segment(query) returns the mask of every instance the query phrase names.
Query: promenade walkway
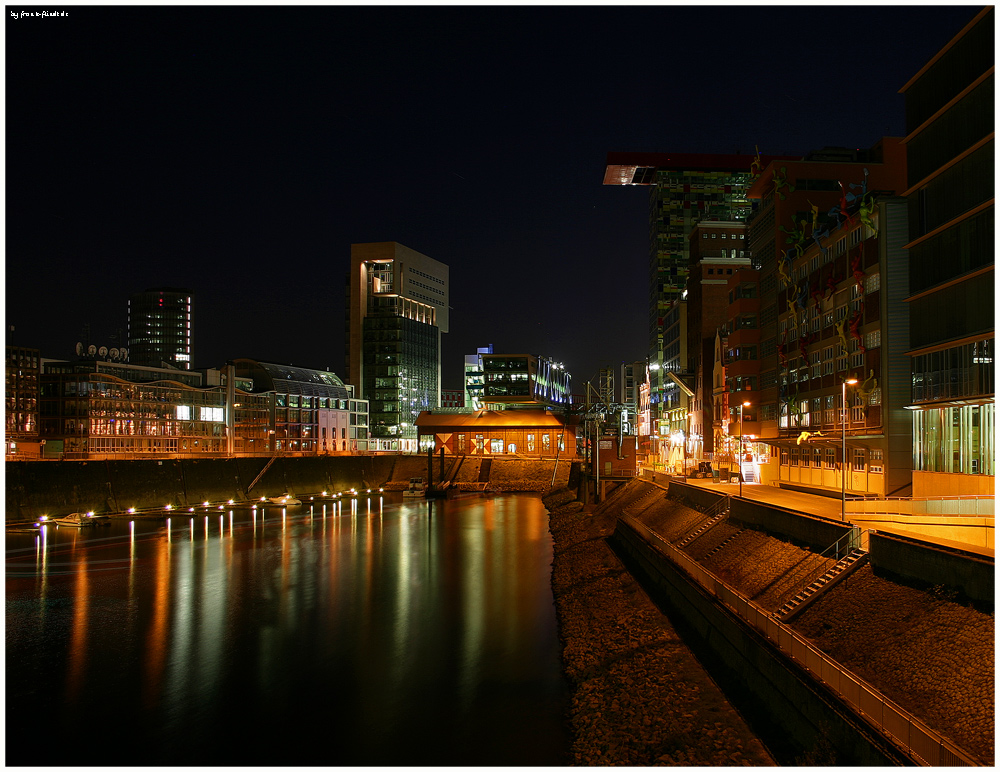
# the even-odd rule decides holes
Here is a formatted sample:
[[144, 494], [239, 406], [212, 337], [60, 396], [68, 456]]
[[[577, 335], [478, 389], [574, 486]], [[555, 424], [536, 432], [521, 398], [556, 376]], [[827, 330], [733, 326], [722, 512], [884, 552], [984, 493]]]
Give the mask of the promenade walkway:
[[[643, 470], [643, 478], [662, 484], [667, 484], [672, 480], [695, 486], [707, 488], [717, 492], [772, 504], [787, 509], [841, 521], [841, 499], [782, 488], [772, 485], [753, 483], [742, 483], [742, 489], [739, 483], [717, 483], [710, 479], [683, 478], [668, 474]], [[845, 518], [847, 522], [855, 522], [860, 528], [873, 528], [879, 531], [922, 540], [950, 548], [975, 553], [991, 559], [995, 557], [994, 549], [984, 545], [982, 535], [977, 529], [959, 528], [952, 529], [949, 535], [958, 538], [947, 538], [941, 535], [941, 528], [915, 519], [905, 525], [888, 521], [873, 522], [872, 516], [854, 516], [848, 511]], [[989, 528], [992, 533], [992, 520]]]

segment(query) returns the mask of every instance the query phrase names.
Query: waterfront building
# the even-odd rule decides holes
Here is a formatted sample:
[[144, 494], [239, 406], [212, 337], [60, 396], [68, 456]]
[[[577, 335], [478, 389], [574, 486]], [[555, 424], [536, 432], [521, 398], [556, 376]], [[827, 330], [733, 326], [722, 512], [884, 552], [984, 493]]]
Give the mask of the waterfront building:
[[41, 451], [38, 421], [39, 417], [40, 353], [38, 349], [7, 345], [5, 361], [5, 451], [7, 459], [24, 458], [37, 458]]
[[908, 404], [905, 330], [908, 324], [907, 292], [906, 205], [898, 195], [905, 189], [905, 149], [900, 138], [884, 138], [869, 150], [825, 148], [796, 161], [781, 160], [768, 164], [747, 193], [760, 202], [747, 225], [752, 261], [759, 270], [758, 365], [745, 365], [734, 353], [750, 340], [737, 336], [738, 317], [733, 316], [726, 343], [726, 376], [732, 421], [744, 400], [752, 404], [744, 410], [744, 430], [748, 413], [761, 439], [771, 446], [768, 459], [752, 458], [763, 481], [840, 495], [844, 486], [850, 494], [908, 495], [912, 465], [901, 449], [909, 447], [910, 429], [903, 408]]
[[[156, 368], [142, 368], [144, 380], [134, 381], [125, 379], [126, 368], [115, 370], [103, 362], [44, 362], [40, 388], [40, 434], [46, 442], [45, 456], [72, 459], [186, 457], [203, 457], [226, 454], [227, 448], [225, 411], [226, 393], [222, 387], [203, 388], [173, 378], [179, 371], [161, 368], [156, 379]], [[184, 373], [200, 381], [200, 373]]]
[[607, 154], [604, 185], [640, 185], [649, 187], [649, 359], [651, 375], [650, 397], [654, 435], [660, 438], [655, 452], [664, 464], [670, 456], [670, 438], [686, 431], [693, 392], [684, 380], [693, 380], [693, 374], [688, 371], [689, 359], [686, 291], [690, 267], [689, 238], [694, 225], [704, 220], [744, 222], [752, 208], [745, 192], [759, 168], [776, 157], [768, 156], [666, 153], [611, 153]]
[[441, 383], [441, 335], [448, 331], [448, 300], [449, 274], [447, 266], [396, 242], [351, 244], [351, 265], [348, 277], [347, 381], [354, 386], [358, 398], [369, 400], [370, 435], [383, 444], [405, 452], [417, 451], [416, 417], [421, 412], [439, 406]]
[[[713, 362], [717, 330], [727, 322], [733, 279], [747, 271], [754, 274], [745, 245], [745, 223], [738, 221], [717, 221], [703, 220], [694, 227], [690, 236], [690, 271], [688, 279], [687, 324], [689, 362], [684, 370], [690, 374], [687, 381], [693, 392], [686, 427], [682, 430], [684, 458], [693, 461], [711, 458], [717, 449], [712, 424], [714, 412], [713, 397]], [[746, 308], [739, 321], [740, 329], [757, 327], [756, 311]], [[756, 346], [745, 345], [740, 350], [740, 356], [756, 358]], [[751, 289], [743, 285], [736, 291], [751, 298]]]
[[142, 366], [159, 367], [166, 365], [185, 370], [192, 369], [192, 292], [186, 289], [165, 287], [149, 289], [131, 296], [128, 302], [127, 321], [128, 358], [131, 363]]
[[565, 418], [549, 410], [529, 409], [505, 410], [479, 410], [472, 412], [425, 411], [416, 419], [422, 448], [430, 448], [436, 453], [443, 448], [447, 455], [506, 456], [519, 456], [568, 459], [576, 457], [576, 426], [567, 424]]
[[235, 424], [236, 435], [243, 444], [243, 451], [249, 453], [257, 451], [302, 454], [350, 453], [368, 450], [366, 401], [354, 398], [353, 385], [345, 384], [335, 373], [249, 359], [234, 359], [231, 364], [237, 379], [250, 382], [246, 390], [257, 396], [265, 395], [270, 407], [265, 417], [252, 410], [243, 413], [243, 419], [237, 414]]
[[994, 313], [994, 8], [984, 9], [902, 87], [906, 113], [907, 182], [909, 274], [909, 349], [912, 396], [907, 406], [912, 427], [913, 496], [993, 495], [995, 474]]
[[366, 404], [353, 397], [353, 390], [332, 373], [237, 358], [219, 371], [186, 371], [98, 361], [63, 362], [43, 360], [40, 390], [40, 432], [47, 457], [78, 459], [114, 458], [119, 459], [269, 455], [308, 455], [369, 451]]

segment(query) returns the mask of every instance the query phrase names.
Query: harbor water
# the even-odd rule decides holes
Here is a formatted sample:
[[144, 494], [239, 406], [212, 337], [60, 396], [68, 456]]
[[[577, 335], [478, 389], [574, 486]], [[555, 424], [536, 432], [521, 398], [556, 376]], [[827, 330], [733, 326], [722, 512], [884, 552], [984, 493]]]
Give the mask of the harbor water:
[[244, 766], [395, 765], [565, 765], [570, 739], [564, 720], [568, 693], [562, 674], [550, 579], [552, 547], [546, 512], [538, 496], [514, 494], [426, 501], [387, 495], [268, 509], [203, 507], [162, 520], [116, 520], [107, 528], [44, 527], [39, 534], [6, 535], [6, 763], [17, 766], [206, 765]]

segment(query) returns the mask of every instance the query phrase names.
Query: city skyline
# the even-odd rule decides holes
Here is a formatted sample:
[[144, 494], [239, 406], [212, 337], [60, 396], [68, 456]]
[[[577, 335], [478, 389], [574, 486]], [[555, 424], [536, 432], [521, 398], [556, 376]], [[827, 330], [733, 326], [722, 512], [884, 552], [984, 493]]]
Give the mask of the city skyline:
[[[17, 345], [39, 348], [45, 357], [70, 359], [85, 324], [98, 344], [123, 327], [128, 296], [154, 286], [188, 286], [199, 300], [194, 328], [195, 368], [246, 356], [344, 373], [344, 288], [352, 243], [398, 241], [451, 267], [451, 330], [442, 343], [442, 387], [459, 388], [465, 355], [491, 343], [497, 352], [543, 354], [564, 362], [577, 387], [604, 367], [647, 355], [648, 261], [647, 192], [601, 186], [605, 156], [613, 151], [796, 154], [827, 145], [862, 147], [905, 131], [901, 88], [980, 8], [969, 6], [725, 7], [539, 8], [339, 8], [61, 7], [68, 15], [11, 17], [43, 6], [8, 7], [7, 314]], [[614, 36], [633, 37], [640, 29], [651, 41], [618, 49]], [[830, 41], [827, 55], [816, 53], [816, 39]], [[888, 50], [880, 43], [890, 31], [896, 44]]]

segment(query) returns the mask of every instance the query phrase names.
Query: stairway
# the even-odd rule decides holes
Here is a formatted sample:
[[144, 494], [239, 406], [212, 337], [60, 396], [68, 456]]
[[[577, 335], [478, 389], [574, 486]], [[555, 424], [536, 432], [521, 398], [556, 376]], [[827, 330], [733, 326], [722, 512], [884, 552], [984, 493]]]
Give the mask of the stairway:
[[681, 548], [685, 547], [718, 523], [725, 519], [728, 515], [728, 511], [724, 511], [707, 520], [694, 530], [686, 535], [674, 544], [676, 547]]
[[758, 481], [756, 477], [755, 470], [753, 462], [742, 461], [740, 465], [744, 483], [755, 483]]
[[831, 567], [824, 573], [799, 591], [775, 613], [779, 621], [786, 622], [813, 600], [819, 592], [867, 561], [868, 553], [858, 549], [852, 549], [849, 554]]

